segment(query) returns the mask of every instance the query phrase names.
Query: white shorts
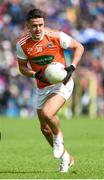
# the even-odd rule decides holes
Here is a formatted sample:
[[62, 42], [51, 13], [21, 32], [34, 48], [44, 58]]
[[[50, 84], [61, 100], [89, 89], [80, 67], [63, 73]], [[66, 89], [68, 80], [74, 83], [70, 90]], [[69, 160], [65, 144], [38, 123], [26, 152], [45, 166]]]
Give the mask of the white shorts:
[[72, 79], [65, 85], [62, 83], [60, 83], [48, 86], [42, 89], [37, 89], [37, 100], [36, 109], [42, 109], [42, 108], [44, 104], [48, 98], [49, 95], [53, 94], [57, 94], [61, 96], [66, 100], [68, 100], [68, 99], [71, 95], [73, 90], [74, 84], [73, 80]]

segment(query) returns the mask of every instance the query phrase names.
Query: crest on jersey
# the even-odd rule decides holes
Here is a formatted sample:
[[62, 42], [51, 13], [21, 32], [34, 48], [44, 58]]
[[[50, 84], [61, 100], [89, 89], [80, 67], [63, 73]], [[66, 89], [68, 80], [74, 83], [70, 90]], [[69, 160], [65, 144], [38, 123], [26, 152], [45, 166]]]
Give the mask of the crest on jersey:
[[52, 43], [50, 41], [47, 46], [50, 48], [52, 47]]

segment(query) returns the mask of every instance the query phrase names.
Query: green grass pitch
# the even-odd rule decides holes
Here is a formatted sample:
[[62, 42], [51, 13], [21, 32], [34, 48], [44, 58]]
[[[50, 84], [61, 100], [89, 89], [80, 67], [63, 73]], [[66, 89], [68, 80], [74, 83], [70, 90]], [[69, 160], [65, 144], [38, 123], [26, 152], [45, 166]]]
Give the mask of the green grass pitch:
[[104, 178], [104, 119], [102, 118], [77, 117], [68, 120], [62, 117], [61, 123], [61, 127], [64, 133], [65, 144], [68, 149], [75, 159], [75, 165], [66, 173], [61, 173], [58, 171], [59, 167], [59, 160], [53, 158], [52, 151], [51, 147], [48, 144], [45, 139], [42, 135], [40, 131], [39, 124], [37, 118], [31, 119], [25, 119], [0, 117], [0, 130], [1, 134], [0, 147], [0, 179], [100, 179]]

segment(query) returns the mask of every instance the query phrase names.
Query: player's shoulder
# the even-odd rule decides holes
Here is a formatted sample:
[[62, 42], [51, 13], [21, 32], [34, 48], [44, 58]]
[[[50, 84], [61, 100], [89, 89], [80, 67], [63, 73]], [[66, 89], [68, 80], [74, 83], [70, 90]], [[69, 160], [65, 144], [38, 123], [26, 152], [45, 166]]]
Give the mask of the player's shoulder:
[[45, 27], [44, 32], [44, 34], [48, 35], [47, 36], [59, 38], [60, 37], [60, 33], [62, 33], [58, 30], [54, 29], [52, 29]]
[[22, 46], [22, 45], [26, 43], [27, 40], [31, 38], [30, 33], [27, 31], [23, 33], [19, 38], [17, 42]]

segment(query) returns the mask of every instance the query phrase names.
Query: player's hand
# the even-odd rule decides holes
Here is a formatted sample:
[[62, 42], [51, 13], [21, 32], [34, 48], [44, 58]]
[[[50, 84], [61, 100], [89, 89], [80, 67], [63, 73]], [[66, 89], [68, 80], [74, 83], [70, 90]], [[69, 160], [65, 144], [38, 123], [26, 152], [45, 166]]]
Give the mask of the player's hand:
[[35, 78], [39, 80], [41, 80], [42, 76], [41, 74], [42, 70], [41, 69], [35, 73]]
[[66, 84], [69, 80], [69, 78], [73, 75], [71, 74], [75, 71], [75, 67], [71, 64], [70, 66], [65, 68], [65, 69], [67, 72], [67, 74], [63, 81], [63, 84], [66, 85]]
[[50, 83], [45, 80], [43, 75], [41, 74], [42, 70], [41, 68], [40, 70], [36, 72], [34, 76], [35, 76], [35, 78], [45, 83], [49, 84]]

